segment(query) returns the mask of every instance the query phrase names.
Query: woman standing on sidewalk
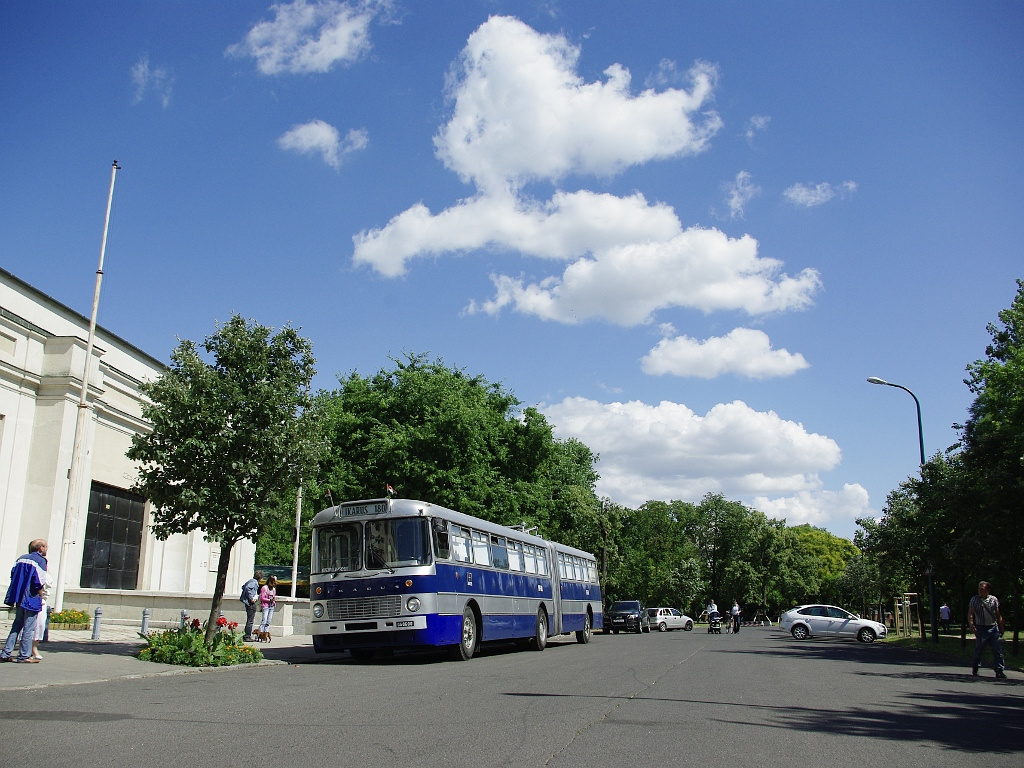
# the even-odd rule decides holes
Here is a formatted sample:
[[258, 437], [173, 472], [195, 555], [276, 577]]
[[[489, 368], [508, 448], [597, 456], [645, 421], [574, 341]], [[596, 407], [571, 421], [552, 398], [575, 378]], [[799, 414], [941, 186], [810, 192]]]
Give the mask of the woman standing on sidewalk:
[[262, 620], [259, 628], [258, 637], [265, 640], [269, 639], [269, 628], [276, 605], [276, 585], [277, 581], [275, 576], [271, 575], [261, 589], [259, 597], [262, 610]]

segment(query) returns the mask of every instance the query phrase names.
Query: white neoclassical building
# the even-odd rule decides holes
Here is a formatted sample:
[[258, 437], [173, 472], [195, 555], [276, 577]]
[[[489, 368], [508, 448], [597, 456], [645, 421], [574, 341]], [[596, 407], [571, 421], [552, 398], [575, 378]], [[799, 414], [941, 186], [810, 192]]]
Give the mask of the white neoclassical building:
[[[88, 405], [77, 509], [65, 563], [60, 563], [71, 462], [90, 320], [0, 268], [0, 590], [7, 592], [11, 567], [33, 538], [47, 538], [51, 574], [64, 567], [64, 606], [91, 611], [99, 605], [109, 619], [134, 618], [142, 608], [150, 608], [154, 619], [170, 619], [186, 608], [193, 616], [205, 618], [215, 583], [220, 548], [196, 532], [159, 541], [149, 529], [149, 502], [130, 491], [137, 467], [125, 457], [133, 435], [148, 429], [141, 415], [140, 383], [160, 375], [165, 365], [109, 331], [98, 326], [89, 372]], [[244, 580], [252, 574], [255, 545], [245, 540], [234, 548], [223, 608], [233, 614], [241, 609], [236, 597]]]

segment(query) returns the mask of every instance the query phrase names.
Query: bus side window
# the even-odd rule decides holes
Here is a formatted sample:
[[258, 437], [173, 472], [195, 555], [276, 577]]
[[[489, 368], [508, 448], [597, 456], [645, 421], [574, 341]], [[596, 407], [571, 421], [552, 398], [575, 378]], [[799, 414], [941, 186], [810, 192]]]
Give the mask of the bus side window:
[[524, 572], [523, 549], [521, 542], [509, 541], [507, 551], [509, 562], [509, 569], [513, 571], [520, 572]]
[[468, 532], [453, 524], [450, 528], [450, 541], [451, 553], [454, 560], [458, 562], [469, 563], [472, 561]]
[[533, 545], [526, 544], [524, 545], [525, 559], [525, 572], [532, 574], [537, 574], [536, 550]]
[[438, 518], [433, 518], [432, 523], [435, 556], [440, 559], [448, 559], [450, 556], [450, 544], [448, 528], [448, 521]]
[[505, 537], [491, 536], [490, 552], [494, 568], [509, 569], [509, 560]]
[[563, 553], [558, 553], [558, 560], [559, 574], [562, 579], [566, 579], [571, 578], [571, 573], [569, 564], [566, 562], [567, 558]]
[[473, 559], [476, 564], [487, 566], [491, 564], [488, 547], [488, 538], [486, 534], [478, 531], [472, 531]]
[[550, 575], [545, 550], [541, 548], [537, 548], [537, 573], [540, 575]]

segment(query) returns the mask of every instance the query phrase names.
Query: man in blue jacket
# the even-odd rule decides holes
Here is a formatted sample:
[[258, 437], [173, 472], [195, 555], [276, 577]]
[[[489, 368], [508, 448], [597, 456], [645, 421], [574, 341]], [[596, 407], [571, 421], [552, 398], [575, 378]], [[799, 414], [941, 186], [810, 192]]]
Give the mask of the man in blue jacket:
[[11, 583], [4, 601], [6, 605], [17, 605], [16, 617], [9, 636], [0, 657], [0, 661], [5, 662], [15, 661], [12, 656], [19, 634], [22, 633], [18, 662], [24, 663], [38, 663], [38, 659], [32, 658], [32, 643], [37, 618], [42, 608], [42, 598], [40, 593], [45, 584], [47, 542], [42, 539], [36, 539], [29, 544], [29, 553], [19, 558], [11, 572]]

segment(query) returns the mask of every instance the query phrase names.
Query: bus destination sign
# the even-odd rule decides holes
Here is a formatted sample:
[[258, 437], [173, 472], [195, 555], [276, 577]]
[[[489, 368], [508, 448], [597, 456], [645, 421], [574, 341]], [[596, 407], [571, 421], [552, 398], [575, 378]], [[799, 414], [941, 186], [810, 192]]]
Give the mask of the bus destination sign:
[[374, 515], [385, 514], [388, 510], [388, 504], [383, 503], [365, 504], [361, 504], [339, 507], [336, 513], [336, 517], [344, 517]]

